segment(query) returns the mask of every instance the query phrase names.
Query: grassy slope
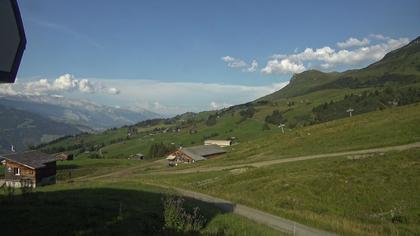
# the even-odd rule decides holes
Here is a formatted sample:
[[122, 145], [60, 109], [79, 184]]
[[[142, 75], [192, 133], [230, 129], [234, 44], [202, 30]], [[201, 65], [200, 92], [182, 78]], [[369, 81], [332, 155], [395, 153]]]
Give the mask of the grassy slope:
[[[412, 234], [420, 230], [416, 225], [420, 222], [418, 217], [419, 209], [413, 204], [419, 194], [418, 190], [420, 165], [418, 158], [419, 150], [400, 153], [396, 153], [353, 160], [342, 158], [332, 158], [285, 164], [261, 169], [250, 169], [244, 168], [237, 170], [206, 173], [187, 174], [172, 176], [159, 175], [146, 176], [147, 172], [157, 165], [150, 161], [143, 162], [124, 160], [81, 160], [73, 162], [76, 167], [73, 176], [98, 175], [134, 166], [143, 166], [141, 178], [134, 175], [123, 177], [132, 182], [141, 181], [160, 183], [196, 190], [235, 201], [283, 216], [340, 233], [351, 234], [397, 234]], [[216, 166], [281, 158], [291, 156], [367, 148], [408, 143], [420, 140], [420, 110], [417, 104], [375, 112], [302, 128], [283, 134], [278, 130], [272, 130], [259, 138], [243, 142], [232, 147], [230, 154], [195, 165], [185, 165], [185, 167], [208, 166]], [[392, 223], [391, 209], [401, 213], [403, 223]], [[63, 173], [72, 167], [60, 167]], [[63, 161], [60, 165], [70, 165]], [[168, 168], [160, 164], [160, 168]], [[67, 174], [62, 174], [64, 180]]]
[[51, 138], [55, 138], [66, 135], [79, 133], [78, 127], [67, 124], [54, 121], [48, 118], [37, 115], [37, 114], [21, 110], [0, 106], [0, 153], [6, 153], [10, 152], [10, 146], [13, 144], [16, 150], [21, 151], [25, 150], [28, 145], [35, 145], [39, 144], [44, 140], [51, 141]]
[[[11, 197], [0, 193], [0, 200], [2, 214], [8, 215], [0, 222], [0, 226], [4, 234], [31, 235], [157, 235], [166, 234], [163, 231], [162, 198], [168, 191], [162, 189], [128, 181], [111, 182], [91, 181], [87, 178], [82, 182], [62, 182], [55, 185], [39, 188], [29, 195], [23, 195], [17, 194]], [[223, 213], [212, 206], [192, 199], [187, 199], [186, 204], [188, 209], [198, 206], [207, 220], [206, 226], [200, 233], [187, 235], [236, 235], [279, 235], [279, 233], [267, 227], [230, 213]], [[104, 160], [95, 160], [98, 169], [104, 168], [101, 164]], [[81, 168], [87, 167], [90, 163], [79, 162]], [[19, 221], [19, 228], [15, 225]], [[85, 173], [85, 177], [91, 174]]]
[[161, 175], [148, 177], [142, 176], [139, 181], [153, 182], [195, 190], [248, 205], [282, 216], [339, 233], [349, 235], [412, 235], [420, 233], [420, 208], [418, 204], [419, 199], [420, 171], [420, 150], [414, 150], [383, 155], [355, 157], [340, 157], [283, 164], [265, 168], [253, 169], [240, 169], [229, 171], [177, 175], [177, 177]]
[[[106, 145], [102, 150], [104, 158], [126, 158], [131, 154], [142, 153], [147, 155], [151, 144], [159, 142], [169, 143], [173, 143], [184, 146], [189, 146], [201, 144], [205, 138], [216, 134], [213, 138], [217, 138], [224, 139], [232, 137], [236, 137], [238, 142], [248, 141], [267, 134], [267, 131], [262, 132], [265, 117], [270, 114], [275, 109], [282, 111], [287, 119], [292, 123], [296, 123], [299, 117], [306, 117], [311, 120], [311, 111], [313, 107], [332, 100], [338, 100], [343, 98], [345, 94], [356, 93], [360, 93], [362, 90], [325, 90], [298, 97], [291, 99], [280, 99], [268, 105], [256, 106], [257, 112], [254, 117], [243, 122], [240, 122], [241, 118], [237, 110], [228, 111], [221, 114], [215, 126], [206, 126], [205, 121], [209, 113], [210, 114], [215, 112], [204, 112], [195, 116], [195, 125], [198, 132], [194, 134], [188, 133], [192, 126], [182, 128], [180, 133], [164, 133], [151, 131], [155, 128], [180, 126], [180, 121], [174, 124], [167, 125], [159, 124], [149, 127], [138, 127], [139, 134], [126, 141], [127, 133], [127, 128], [106, 131], [105, 133], [96, 134], [82, 135], [76, 138], [72, 137], [49, 144], [47, 147], [68, 147], [73, 145], [82, 143], [92, 145]], [[295, 101], [295, 105], [290, 108], [286, 105], [289, 100]], [[123, 140], [116, 143], [110, 143], [118, 139]]]
[[412, 105], [374, 112], [343, 119], [301, 128], [293, 130], [286, 130], [286, 134], [282, 134], [280, 129], [271, 130], [263, 136], [239, 144], [231, 147], [229, 152], [224, 156], [196, 164], [203, 166], [212, 165], [210, 166], [227, 165], [241, 163], [249, 163], [259, 161], [276, 159], [302, 155], [318, 154], [352, 150], [364, 149], [378, 147], [403, 144], [420, 141], [420, 104]]

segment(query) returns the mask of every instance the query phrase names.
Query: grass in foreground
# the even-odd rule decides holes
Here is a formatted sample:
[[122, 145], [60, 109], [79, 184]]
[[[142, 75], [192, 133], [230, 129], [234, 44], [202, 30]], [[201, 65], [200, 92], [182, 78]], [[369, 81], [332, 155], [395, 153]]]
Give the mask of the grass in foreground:
[[152, 182], [180, 187], [206, 193], [250, 206], [307, 224], [346, 235], [415, 235], [420, 233], [420, 188], [420, 149], [374, 156], [366, 155], [362, 156], [340, 157], [288, 163], [265, 168], [253, 169], [238, 169], [229, 171], [162, 176], [141, 177], [141, 181]]
[[9, 235], [110, 235], [280, 235], [277, 231], [271, 229], [230, 213], [225, 214], [211, 205], [191, 199], [186, 199], [186, 208], [191, 209], [198, 206], [207, 220], [205, 227], [198, 232], [186, 233], [177, 233], [164, 228], [164, 223], [162, 199], [167, 191], [162, 189], [136, 183], [122, 182], [105, 183], [104, 182], [85, 182], [63, 183], [51, 186], [37, 188], [36, 192], [21, 194], [16, 193], [12, 196], [0, 194], [0, 203], [1, 211], [4, 216], [0, 222], [2, 234]]

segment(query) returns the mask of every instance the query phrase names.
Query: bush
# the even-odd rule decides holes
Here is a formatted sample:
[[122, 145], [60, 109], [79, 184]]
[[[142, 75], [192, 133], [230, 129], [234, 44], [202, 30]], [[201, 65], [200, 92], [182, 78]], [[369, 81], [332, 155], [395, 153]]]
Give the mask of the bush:
[[251, 106], [252, 107], [248, 107], [247, 109], [240, 111], [240, 113], [239, 113], [244, 119], [248, 118], [252, 118], [256, 112], [256, 109], [255, 108]]
[[217, 122], [217, 115], [215, 114], [213, 115], [209, 115], [208, 120], [207, 118], [206, 125], [208, 126], [212, 126], [216, 124]]
[[263, 131], [268, 130], [270, 130], [270, 126], [266, 123], [265, 122], [262, 128]]
[[284, 123], [287, 121], [282, 115], [279, 111], [280, 110], [274, 110], [271, 115], [266, 116], [265, 121], [272, 124], [277, 125]]
[[162, 157], [163, 156], [175, 150], [176, 150], [176, 146], [171, 144], [157, 143], [153, 143], [155, 144], [152, 144], [149, 150], [149, 156], [152, 158]]
[[201, 230], [204, 226], [205, 222], [205, 218], [200, 214], [198, 207], [194, 208], [192, 213], [187, 212], [183, 206], [184, 200], [182, 197], [178, 197], [169, 195], [162, 199], [163, 203], [164, 210], [164, 214], [165, 228], [170, 231], [181, 232], [187, 233], [188, 232], [197, 232]]

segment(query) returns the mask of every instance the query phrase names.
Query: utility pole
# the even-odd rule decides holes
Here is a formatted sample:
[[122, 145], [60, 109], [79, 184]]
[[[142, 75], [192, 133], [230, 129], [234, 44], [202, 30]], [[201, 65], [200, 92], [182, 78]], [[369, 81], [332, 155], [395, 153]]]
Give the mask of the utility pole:
[[277, 127], [281, 128], [283, 134], [284, 134], [284, 130], [285, 124], [281, 124]]
[[349, 114], [349, 117], [352, 117], [352, 112], [355, 110], [351, 108], [349, 108], [346, 112], [350, 113]]

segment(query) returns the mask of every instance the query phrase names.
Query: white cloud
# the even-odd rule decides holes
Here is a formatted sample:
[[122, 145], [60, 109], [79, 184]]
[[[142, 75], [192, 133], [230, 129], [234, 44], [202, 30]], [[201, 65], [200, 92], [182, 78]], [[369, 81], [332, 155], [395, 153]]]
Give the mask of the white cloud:
[[76, 79], [73, 75], [69, 74], [65, 74], [60, 76], [55, 80], [41, 79], [24, 83], [24, 92], [30, 94], [48, 93], [57, 92], [78, 92], [85, 93], [106, 92], [110, 94], [118, 94], [121, 92], [116, 88], [108, 88], [101, 83], [93, 83], [88, 79]]
[[[78, 80], [74, 79], [74, 76], [69, 74], [65, 74], [54, 80], [52, 88], [54, 89], [61, 90], [72, 90], [78, 87]], [[43, 83], [47, 83], [49, 81], [43, 80]]]
[[0, 94], [3, 95], [8, 95], [13, 96], [18, 94], [19, 93], [15, 91], [13, 87], [13, 84], [0, 84]]
[[229, 56], [223, 56], [225, 57], [221, 57], [221, 60], [227, 63], [227, 66], [231, 68], [242, 68], [242, 71], [245, 72], [254, 72], [257, 70], [258, 66], [258, 62], [255, 60], [252, 61], [251, 64], [249, 64], [244, 61], [240, 59]]
[[250, 67], [246, 68], [246, 71], [249, 72], [255, 72], [257, 70], [258, 66], [258, 62], [255, 60], [254, 59], [251, 63]]
[[[287, 57], [289, 55], [285, 54], [272, 54], [274, 55], [270, 56], [270, 59], [283, 59]], [[297, 52], [296, 50], [295, 53]]]
[[[381, 35], [375, 35], [369, 37], [375, 37], [382, 40], [382, 42], [368, 46], [362, 46], [351, 49], [346, 49], [336, 50], [327, 46], [315, 49], [311, 48], [306, 48], [303, 52], [288, 55], [276, 54], [269, 59], [266, 66], [261, 71], [262, 73], [267, 75], [272, 74], [289, 74], [302, 72], [304, 70], [311, 67], [316, 68], [330, 69], [339, 66], [344, 66], [361, 65], [365, 63], [372, 62], [382, 59], [386, 53], [401, 47], [409, 43], [409, 39], [407, 38], [392, 39]], [[348, 39], [350, 40], [337, 44], [343, 47], [353, 47], [357, 45], [362, 45], [370, 42], [353, 38]]]
[[228, 63], [228, 67], [235, 68], [241, 68], [249, 66], [247, 64], [247, 63], [242, 60], [229, 56], [225, 56], [221, 58], [223, 61]]
[[94, 89], [92, 84], [86, 79], [83, 79], [78, 82], [78, 88], [81, 92], [90, 93], [94, 92]]
[[111, 94], [117, 95], [120, 94], [120, 90], [114, 87], [112, 87], [108, 89], [108, 93]]
[[[252, 86], [227, 84], [205, 83], [181, 82], [164, 82], [144, 80], [100, 80], [105, 82], [110, 86], [117, 87], [121, 90], [121, 94], [117, 97], [109, 98], [109, 105], [119, 105], [123, 104], [130, 107], [142, 108], [165, 114], [177, 114], [189, 111], [194, 111], [194, 112], [218, 108], [227, 107], [233, 104], [238, 104], [248, 102], [276, 91], [288, 84], [288, 82], [278, 83], [262, 86]], [[102, 98], [102, 101], [107, 100], [108, 98]], [[220, 101], [221, 97], [224, 100]]]
[[213, 100], [210, 104], [209, 109], [212, 110], [220, 110], [218, 109], [226, 108], [232, 106], [231, 104], [225, 103], [218, 103], [214, 101]]
[[299, 73], [304, 71], [305, 69], [304, 65], [301, 63], [297, 63], [293, 62], [289, 59], [282, 59], [280, 60], [278, 59], [268, 60], [266, 67], [265, 67], [260, 71], [264, 74], [282, 74]]
[[364, 38], [360, 40], [356, 38], [350, 37], [350, 38], [343, 42], [338, 42], [337, 45], [340, 48], [347, 48], [356, 47], [365, 46], [369, 44], [371, 42], [366, 38]]
[[[288, 82], [275, 83], [267, 85], [258, 85], [254, 86], [246, 85], [208, 83], [180, 82], [165, 82], [145, 80], [103, 79], [91, 78], [77, 79], [73, 76], [66, 76], [56, 79], [44, 79], [33, 81], [20, 79], [16, 84], [0, 85], [0, 95], [6, 96], [21, 95], [47, 95], [60, 98], [69, 99], [88, 100], [95, 103], [111, 106], [119, 106], [140, 111], [147, 109], [161, 114], [170, 115], [183, 113], [189, 111], [197, 112], [212, 109], [218, 109], [251, 101], [274, 92], [288, 84]], [[93, 92], [87, 92], [87, 88], [85, 80], [91, 85]], [[119, 94], [117, 97], [113, 94]], [[77, 84], [74, 80], [78, 80]]]
[[377, 40], [383, 40], [383, 41], [391, 39], [389, 38], [391, 37], [387, 37], [381, 34], [370, 34], [369, 37]]

